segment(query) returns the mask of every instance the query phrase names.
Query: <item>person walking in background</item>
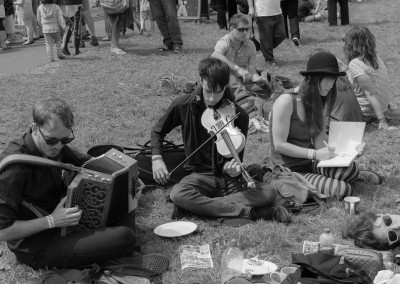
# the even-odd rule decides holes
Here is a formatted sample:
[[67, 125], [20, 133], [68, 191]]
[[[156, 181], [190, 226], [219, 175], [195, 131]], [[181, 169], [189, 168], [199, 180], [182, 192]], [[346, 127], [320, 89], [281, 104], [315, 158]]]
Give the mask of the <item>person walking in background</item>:
[[261, 48], [260, 49], [264, 57], [267, 64], [273, 66], [277, 66], [273, 53], [273, 49], [280, 45], [286, 37], [284, 21], [280, 4], [280, 0], [271, 0], [267, 1], [263, 0], [254, 0], [247, 0], [249, 7], [249, 15], [255, 15], [257, 24], [259, 29], [259, 32]]
[[353, 86], [364, 117], [364, 121], [371, 122], [377, 119], [379, 123], [378, 129], [390, 130], [396, 127], [389, 127], [386, 118], [390, 109], [390, 104], [392, 101], [393, 91], [390, 87], [390, 79], [385, 64], [376, 52], [376, 42], [375, 37], [367, 27], [363, 26], [355, 26], [346, 33], [344, 40], [344, 53], [346, 58], [349, 63], [348, 77]]
[[[96, 37], [95, 32], [94, 22], [90, 12], [90, 5], [89, 0], [83, 0], [82, 3], [82, 9], [83, 17], [89, 29], [91, 37], [90, 44], [90, 45], [95, 46], [99, 46], [98, 41]], [[83, 36], [82, 38], [82, 43], [83, 41]]]
[[[74, 35], [73, 40], [73, 44], [75, 51], [75, 55], [78, 55], [80, 52], [79, 48], [81, 39], [81, 27], [82, 23], [81, 19], [82, 15], [82, 0], [63, 0], [61, 5], [59, 5], [64, 17], [65, 23], [66, 21], [67, 30], [64, 34], [62, 44], [62, 52], [64, 56], [68, 56], [72, 54], [68, 51], [68, 45], [72, 35]], [[59, 3], [61, 4], [61, 0], [57, 0], [56, 4]]]
[[40, 38], [39, 33], [39, 31], [36, 19], [34, 15], [33, 9], [32, 6], [32, 1], [30, 0], [18, 0], [13, 4], [17, 6], [17, 9], [20, 9], [22, 13], [21, 14], [24, 25], [26, 29], [27, 36], [26, 41], [22, 44], [25, 45], [29, 45], [34, 43], [34, 40], [38, 40]]
[[348, 1], [350, 0], [326, 0], [328, 1], [327, 5], [328, 9], [328, 21], [330, 26], [336, 26], [337, 24], [337, 4], [339, 4], [340, 8], [340, 13], [341, 25], [348, 25], [349, 23], [349, 12]]
[[5, 43], [6, 39], [6, 33], [4, 25], [4, 20], [6, 15], [5, 12], [4, 5], [4, 1], [2, 0], [0, 0], [0, 47], [4, 50], [10, 49], [10, 47]]
[[[217, 19], [217, 22], [220, 29], [224, 29], [228, 30], [228, 23], [233, 15], [237, 14], [238, 10], [237, 9], [237, 5], [235, 0], [216, 0]], [[228, 10], [228, 22], [226, 13]]]
[[149, 19], [150, 20], [151, 30], [151, 34], [154, 35], [155, 31], [155, 27], [154, 18], [151, 13], [150, 9], [150, 5], [149, 0], [141, 0], [140, 3], [140, 30], [139, 34], [143, 35], [145, 28], [145, 20]]
[[37, 12], [37, 20], [42, 29], [44, 35], [46, 47], [46, 51], [49, 59], [52, 63], [54, 61], [53, 48], [54, 43], [57, 49], [57, 55], [59, 59], [65, 59], [65, 57], [61, 51], [61, 41], [59, 28], [61, 27], [64, 30], [66, 30], [66, 26], [61, 10], [58, 5], [54, 4], [54, 0], [42, 0]]
[[7, 38], [6, 43], [7, 44], [13, 43], [15, 40], [15, 34], [14, 15], [14, 5], [12, 0], [4, 0], [4, 7], [5, 13], [4, 24]]
[[[280, 6], [281, 4], [282, 15], [283, 13], [285, 27], [286, 35], [287, 38], [291, 38], [293, 42], [296, 46], [300, 46], [299, 38], [300, 40], [300, 33], [298, 17], [298, 0], [282, 0]], [[289, 33], [289, 27], [290, 29], [290, 36]]]
[[175, 0], [149, 0], [151, 12], [163, 37], [163, 45], [158, 49], [162, 51], [167, 51], [171, 50], [177, 54], [181, 53], [183, 43], [181, 35], [181, 31], [177, 15], [176, 4]]

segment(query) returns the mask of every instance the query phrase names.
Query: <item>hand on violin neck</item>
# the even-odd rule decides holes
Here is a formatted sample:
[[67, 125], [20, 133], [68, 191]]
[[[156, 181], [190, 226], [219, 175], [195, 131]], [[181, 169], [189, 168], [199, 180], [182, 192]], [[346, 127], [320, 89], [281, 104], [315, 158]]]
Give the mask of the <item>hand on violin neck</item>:
[[231, 161], [225, 163], [223, 167], [223, 172], [224, 172], [230, 176], [232, 177], [236, 177], [240, 175], [242, 171], [241, 166], [241, 165], [234, 160], [233, 158]]
[[170, 176], [167, 168], [164, 161], [161, 159], [156, 159], [158, 160], [153, 160], [152, 163], [153, 179], [158, 183], [164, 185], [168, 183], [169, 177]]

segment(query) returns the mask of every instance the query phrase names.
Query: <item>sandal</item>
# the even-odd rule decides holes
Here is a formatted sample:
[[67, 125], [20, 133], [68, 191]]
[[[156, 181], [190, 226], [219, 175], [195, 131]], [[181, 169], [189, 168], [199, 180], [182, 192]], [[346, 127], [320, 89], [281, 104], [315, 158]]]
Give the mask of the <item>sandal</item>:
[[162, 45], [164, 46], [158, 48], [158, 50], [163, 51], [169, 51], [170, 48], [166, 45]]

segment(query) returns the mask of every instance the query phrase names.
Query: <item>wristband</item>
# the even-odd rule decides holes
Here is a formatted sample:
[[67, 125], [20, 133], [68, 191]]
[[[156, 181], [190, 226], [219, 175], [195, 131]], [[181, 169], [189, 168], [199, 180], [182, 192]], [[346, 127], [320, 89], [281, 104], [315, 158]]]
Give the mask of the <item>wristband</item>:
[[318, 151], [314, 149], [313, 152], [312, 156], [312, 160], [316, 160], [317, 152]]
[[50, 215], [46, 216], [46, 218], [48, 223], [48, 227], [50, 228], [54, 228], [55, 226], [55, 224], [54, 219], [52, 215]]
[[162, 155], [153, 155], [151, 159], [153, 161], [159, 160], [163, 160]]

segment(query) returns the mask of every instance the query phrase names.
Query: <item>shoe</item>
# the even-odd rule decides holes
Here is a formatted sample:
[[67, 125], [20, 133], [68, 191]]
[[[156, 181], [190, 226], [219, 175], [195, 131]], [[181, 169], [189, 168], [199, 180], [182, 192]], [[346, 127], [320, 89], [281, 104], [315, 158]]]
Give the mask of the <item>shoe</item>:
[[26, 41], [27, 39], [28, 41], [28, 37], [26, 36], [25, 35], [22, 39]]
[[127, 53], [121, 49], [117, 48], [111, 48], [111, 52], [116, 54], [118, 55], [122, 55]]
[[85, 46], [85, 44], [83, 40], [81, 40], [79, 44], [79, 48], [84, 48]]
[[98, 46], [99, 45], [98, 41], [96, 37], [92, 36], [90, 41], [90, 45], [94, 46]]
[[292, 219], [290, 214], [288, 210], [282, 206], [275, 206], [271, 207], [267, 207], [251, 208], [250, 213], [250, 219], [255, 220], [263, 219], [266, 220], [274, 220], [281, 223], [288, 224], [292, 222]]
[[84, 40], [88, 40], [90, 37], [90, 33], [88, 32], [85, 33], [87, 34], [83, 35], [82, 39]]
[[109, 37], [105, 37], [100, 40], [104, 41], [110, 41], [110, 38]]
[[163, 51], [169, 51], [171, 48], [168, 46], [164, 44], [163, 46], [158, 48], [158, 50]]
[[62, 53], [62, 55], [66, 56], [70, 56], [71, 54], [67, 49], [63, 49], [61, 53]]
[[173, 212], [171, 218], [173, 220], [180, 220], [184, 218], [192, 218], [193, 216], [189, 211], [180, 207], [175, 204], [174, 205]]
[[30, 45], [34, 43], [33, 39], [32, 41], [28, 41], [28, 40], [24, 42], [23, 45]]
[[381, 176], [377, 173], [373, 171], [369, 170], [360, 170], [356, 181], [366, 183], [375, 185], [379, 185], [382, 184], [383, 180]]
[[40, 37], [36, 37], [36, 38], [33, 39], [35, 40], [40, 40]]
[[173, 49], [173, 53], [176, 54], [180, 54], [182, 51], [182, 46], [176, 45], [178, 46], [174, 46]]
[[294, 46], [299, 46], [300, 45], [299, 40], [297, 37], [293, 37], [293, 39], [292, 39], [294, 44], [296, 45]]
[[64, 56], [62, 52], [61, 53], [56, 56], [61, 60], [63, 60], [67, 57]]
[[144, 31], [144, 29], [140, 29], [139, 34], [139, 35], [143, 35]]

